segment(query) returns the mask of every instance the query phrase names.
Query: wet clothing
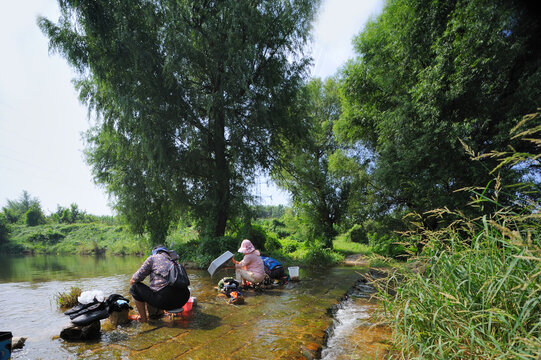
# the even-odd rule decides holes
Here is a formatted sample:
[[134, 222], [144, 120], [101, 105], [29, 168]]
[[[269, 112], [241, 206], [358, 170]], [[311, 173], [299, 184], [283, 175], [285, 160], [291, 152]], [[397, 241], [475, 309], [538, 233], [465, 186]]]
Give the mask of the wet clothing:
[[[169, 269], [171, 262], [169, 254], [165, 252], [160, 252], [148, 257], [139, 269], [132, 277], [134, 283], [130, 288], [130, 293], [135, 300], [147, 303], [154, 307], [159, 309], [170, 310], [182, 307], [188, 300], [190, 296], [190, 292], [188, 288], [175, 288], [168, 285], [168, 279]], [[150, 276], [150, 282], [149, 286], [141, 282], [148, 276]]]
[[237, 275], [249, 281], [254, 283], [258, 283], [263, 281], [265, 277], [265, 271], [263, 262], [260, 256], [260, 252], [256, 250], [252, 252], [244, 255], [244, 259], [235, 265], [237, 273]]

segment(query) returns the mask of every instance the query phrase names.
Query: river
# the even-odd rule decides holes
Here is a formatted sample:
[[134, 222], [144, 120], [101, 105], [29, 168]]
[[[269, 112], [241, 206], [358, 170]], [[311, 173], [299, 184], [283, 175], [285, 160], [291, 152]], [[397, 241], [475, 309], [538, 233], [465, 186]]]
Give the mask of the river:
[[[340, 311], [336, 312], [337, 322], [334, 326], [334, 335], [327, 340], [328, 347], [320, 351], [325, 339], [325, 331], [334, 322], [327, 312], [358, 278], [358, 268], [338, 267], [318, 271], [300, 268], [301, 281], [266, 290], [261, 294], [245, 292], [246, 301], [245, 305], [228, 305], [226, 299], [218, 297], [215, 287], [219, 279], [233, 274], [222, 270], [212, 278], [203, 270], [189, 270], [192, 296], [197, 297], [198, 305], [191, 319], [169, 319], [155, 320], [145, 324], [136, 323], [115, 327], [103, 319], [101, 338], [92, 342], [68, 342], [57, 337], [62, 329], [70, 320], [57, 305], [55, 299], [58, 294], [76, 286], [84, 290], [102, 290], [106, 296], [113, 293], [129, 297], [129, 279], [145, 259], [137, 257], [25, 256], [0, 255], [0, 331], [11, 331], [14, 336], [28, 337], [24, 348], [13, 352], [12, 359], [291, 359], [312, 358], [321, 354], [326, 358], [339, 358], [346, 348], [347, 358], [365, 358], [363, 354], [369, 352], [358, 348], [363, 340], [358, 338], [356, 344], [351, 344], [370, 311], [370, 302], [363, 299], [351, 300], [353, 304], [340, 307], [352, 312], [344, 317], [360, 319], [361, 324], [342, 326], [347, 321], [339, 320]], [[349, 337], [345, 344], [339, 341]]]

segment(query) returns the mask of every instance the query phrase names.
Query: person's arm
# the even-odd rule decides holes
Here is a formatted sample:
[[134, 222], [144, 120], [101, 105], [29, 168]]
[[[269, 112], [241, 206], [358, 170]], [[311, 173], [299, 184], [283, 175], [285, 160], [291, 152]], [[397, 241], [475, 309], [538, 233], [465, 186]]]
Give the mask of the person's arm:
[[152, 257], [148, 257], [142, 265], [138, 270], [132, 277], [130, 280], [130, 285], [133, 285], [134, 283], [143, 281], [151, 272], [152, 270]]

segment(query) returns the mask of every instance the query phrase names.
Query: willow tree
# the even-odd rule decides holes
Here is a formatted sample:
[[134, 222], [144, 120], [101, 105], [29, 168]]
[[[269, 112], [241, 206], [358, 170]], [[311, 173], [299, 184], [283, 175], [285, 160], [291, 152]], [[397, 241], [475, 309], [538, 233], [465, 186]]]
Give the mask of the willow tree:
[[214, 236], [223, 236], [227, 221], [245, 200], [256, 169], [269, 167], [269, 149], [277, 143], [276, 138], [297, 133], [295, 124], [286, 120], [286, 111], [303, 79], [309, 60], [302, 55], [318, 0], [230, 0], [216, 1], [194, 0], [59, 0], [61, 16], [57, 23], [41, 17], [37, 23], [50, 40], [50, 50], [58, 52], [78, 71], [79, 77], [75, 82], [81, 99], [95, 115], [96, 125], [87, 135], [87, 158], [97, 182], [103, 184], [116, 201], [117, 208], [128, 217], [138, 230], [149, 229], [157, 241], [162, 240], [170, 222], [183, 212], [189, 212], [199, 220], [203, 230]]

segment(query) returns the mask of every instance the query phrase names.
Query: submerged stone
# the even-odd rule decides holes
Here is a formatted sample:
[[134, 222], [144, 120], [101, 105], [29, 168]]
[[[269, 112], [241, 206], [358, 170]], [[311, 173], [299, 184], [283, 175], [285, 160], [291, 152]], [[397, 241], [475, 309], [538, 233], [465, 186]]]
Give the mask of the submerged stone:
[[72, 324], [70, 324], [63, 328], [60, 334], [60, 338], [71, 341], [78, 341], [91, 340], [99, 338], [101, 333], [101, 328], [100, 321], [96, 321], [86, 326], [79, 326]]

